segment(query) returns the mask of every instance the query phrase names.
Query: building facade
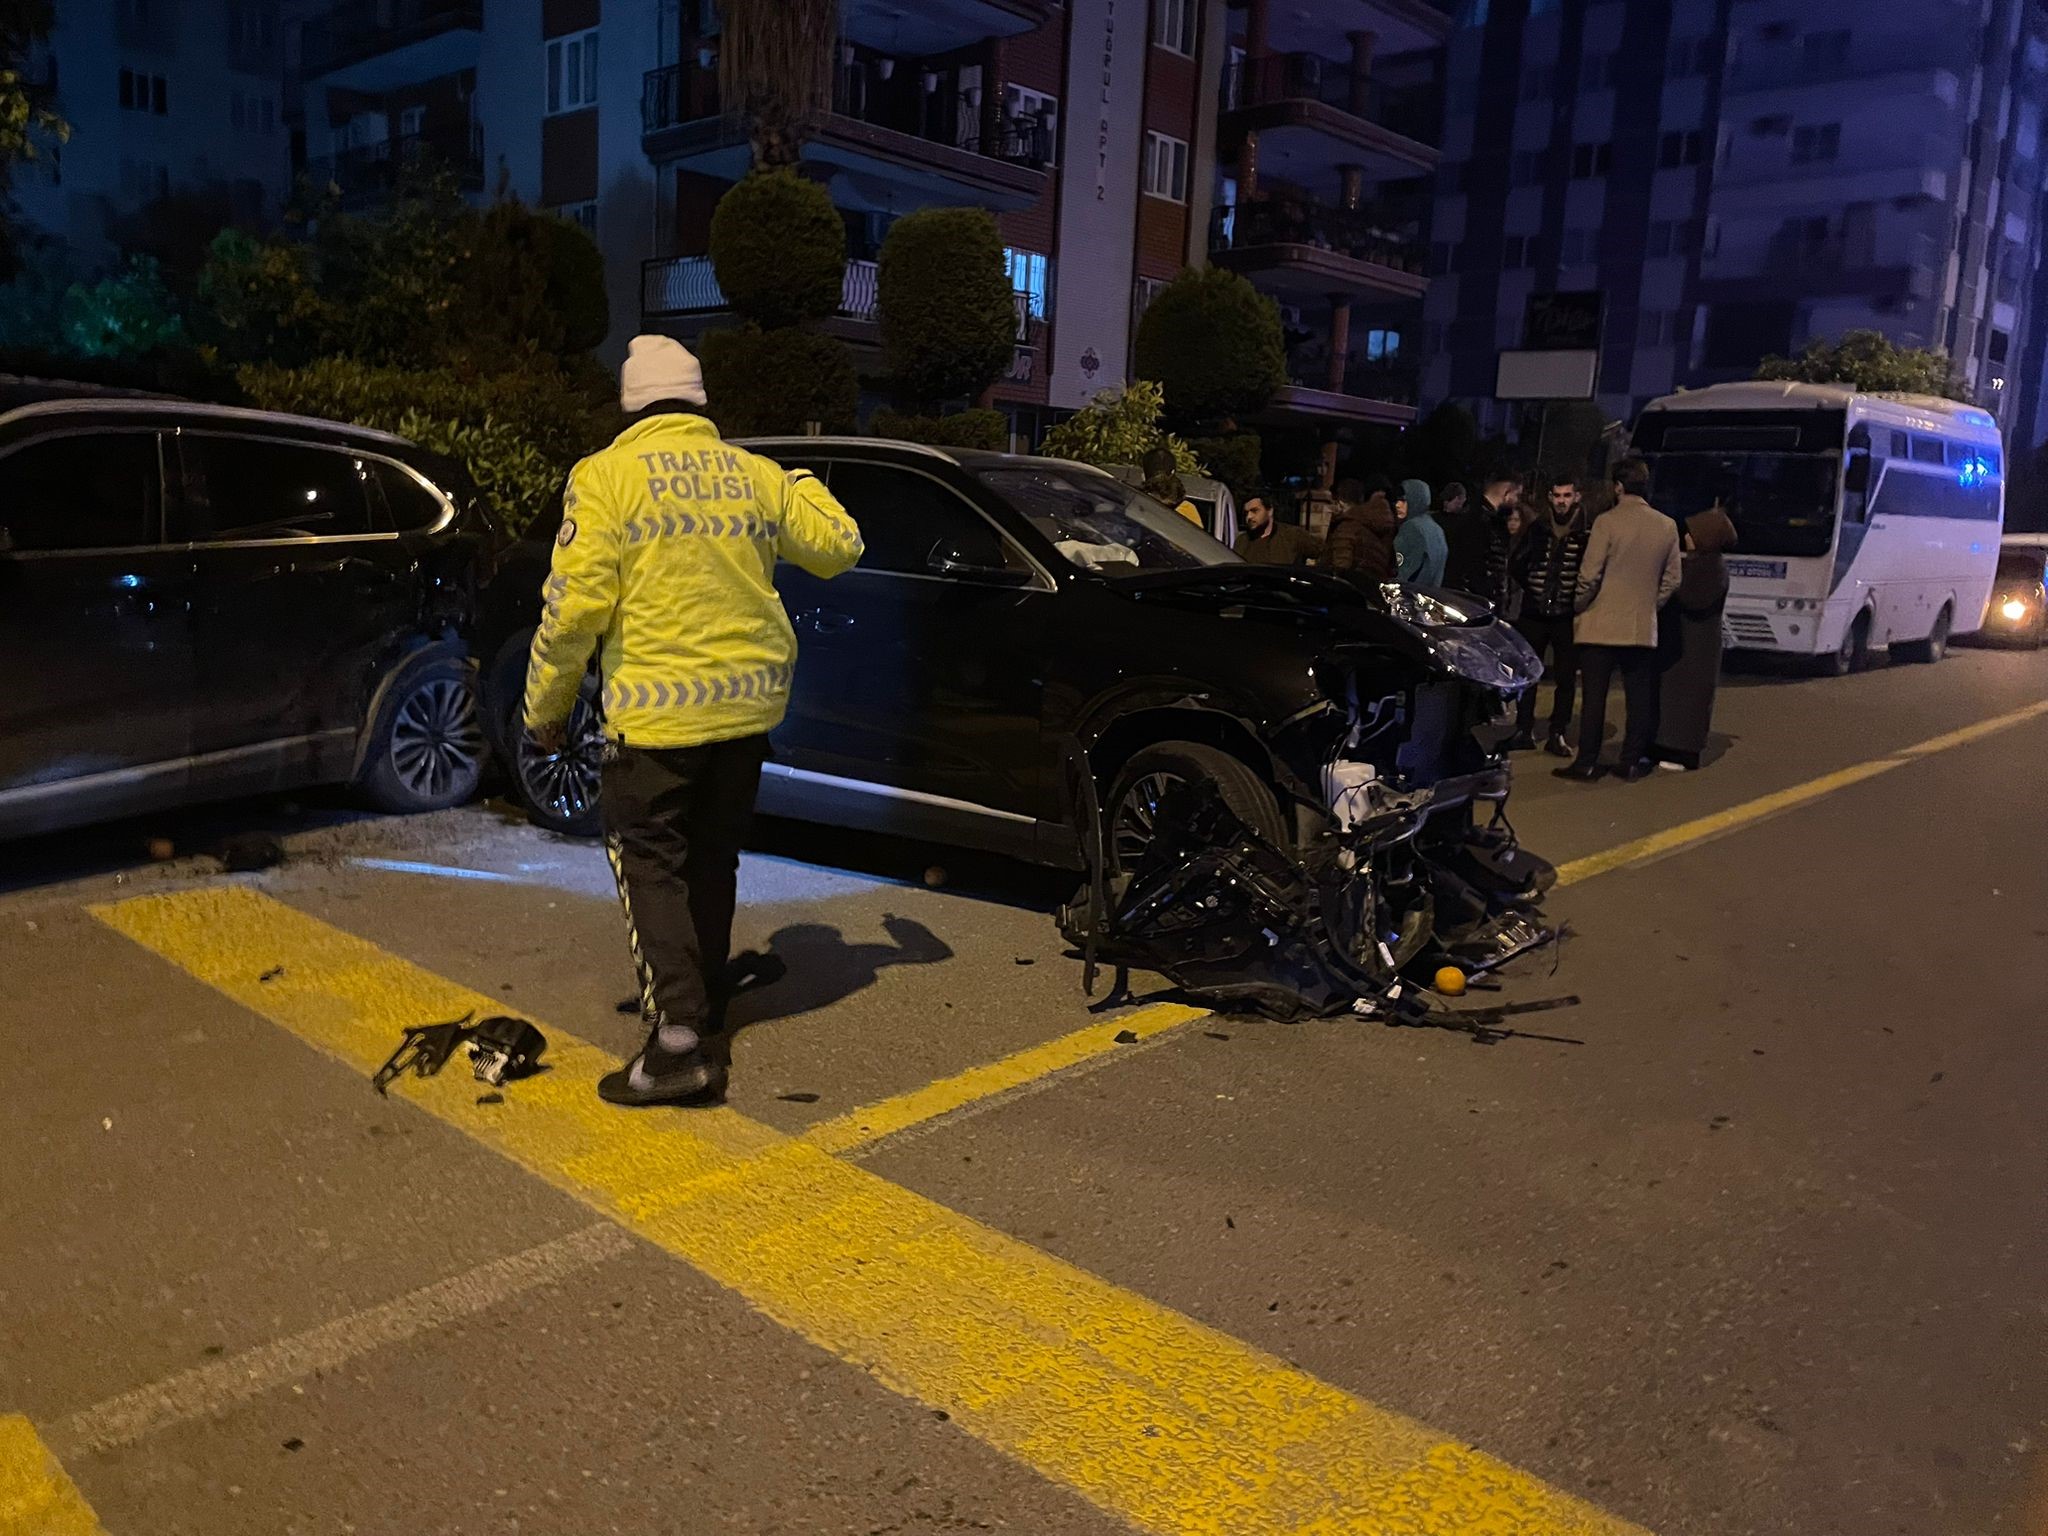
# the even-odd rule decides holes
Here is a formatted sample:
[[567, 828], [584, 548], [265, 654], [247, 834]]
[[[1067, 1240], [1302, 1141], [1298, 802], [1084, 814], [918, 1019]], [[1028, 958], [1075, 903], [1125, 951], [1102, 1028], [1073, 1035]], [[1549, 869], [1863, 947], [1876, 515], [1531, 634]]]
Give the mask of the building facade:
[[1878, 6], [1831, 0], [1469, 0], [1448, 43], [1446, 123], [1432, 237], [1435, 280], [1426, 302], [1426, 398], [1469, 401], [1489, 430], [1507, 425], [1513, 410], [1493, 398], [1498, 354], [1520, 346], [1531, 293], [1598, 291], [1604, 302], [1596, 399], [1610, 419], [1630, 419], [1645, 401], [1674, 388], [1748, 376], [1761, 358], [1860, 327], [1951, 354], [1959, 378], [2018, 435], [2042, 356], [2029, 314], [2041, 253], [2041, 115], [2048, 98], [2048, 18], [2036, 0], [1921, 0]]
[[27, 62], [33, 81], [53, 87], [55, 109], [71, 128], [70, 140], [16, 169], [14, 191], [24, 222], [64, 246], [88, 269], [114, 256], [121, 223], [167, 194], [206, 193], [237, 216], [256, 220], [275, 215], [288, 188], [290, 160], [284, 110], [283, 30], [278, 0], [63, 0], [54, 7], [54, 30]]
[[[846, 221], [850, 258], [836, 331], [859, 351], [876, 349], [875, 261], [889, 224], [930, 205], [978, 205], [997, 215], [1018, 309], [1013, 366], [991, 393], [1027, 441], [1051, 418], [1130, 376], [1135, 324], [1150, 296], [1184, 266], [1216, 258], [1243, 272], [1286, 306], [1293, 382], [1276, 410], [1295, 421], [1401, 421], [1413, 414], [1414, 312], [1423, 287], [1421, 230], [1435, 110], [1416, 95], [1431, 90], [1446, 18], [1423, 0], [1325, 0], [1300, 8], [1249, 0], [841, 0], [830, 107], [806, 126], [801, 167], [828, 189]], [[719, 98], [720, 21], [709, 0], [488, 0], [389, 0], [346, 0], [313, 9], [297, 29], [299, 157], [352, 201], [374, 200], [408, 163], [451, 165], [479, 195], [509, 194], [577, 219], [605, 253], [616, 354], [636, 329], [694, 337], [727, 315], [707, 256], [712, 208], [751, 163], [746, 138]]]

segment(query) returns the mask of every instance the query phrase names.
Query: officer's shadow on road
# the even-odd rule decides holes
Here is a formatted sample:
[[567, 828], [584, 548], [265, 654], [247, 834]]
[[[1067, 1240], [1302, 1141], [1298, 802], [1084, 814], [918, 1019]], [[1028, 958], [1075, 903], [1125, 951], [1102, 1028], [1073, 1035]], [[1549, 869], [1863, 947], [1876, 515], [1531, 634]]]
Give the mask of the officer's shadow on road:
[[743, 985], [730, 1004], [725, 1040], [754, 1025], [806, 1014], [834, 1005], [874, 984], [882, 970], [896, 966], [937, 964], [952, 959], [955, 951], [920, 921], [891, 914], [881, 918], [889, 942], [849, 943], [838, 928], [822, 923], [791, 924], [774, 933], [765, 948], [771, 964], [757, 985]]

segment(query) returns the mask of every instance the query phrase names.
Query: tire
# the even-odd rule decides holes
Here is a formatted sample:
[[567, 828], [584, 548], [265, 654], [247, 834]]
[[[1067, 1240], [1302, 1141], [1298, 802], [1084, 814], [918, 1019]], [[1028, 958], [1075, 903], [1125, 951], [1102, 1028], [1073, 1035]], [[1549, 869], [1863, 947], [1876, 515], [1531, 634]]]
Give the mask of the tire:
[[594, 673], [586, 677], [571, 717], [567, 746], [561, 754], [545, 754], [525, 731], [522, 718], [525, 680], [533, 631], [527, 629], [507, 639], [493, 664], [486, 693], [494, 748], [505, 771], [511, 797], [533, 824], [561, 835], [596, 838], [602, 830], [599, 790], [603, 741], [598, 680]]
[[1226, 805], [1253, 830], [1284, 847], [1289, 841], [1277, 798], [1270, 787], [1242, 760], [1212, 746], [1182, 741], [1166, 741], [1141, 750], [1118, 773], [1105, 803], [1109, 837], [1109, 865], [1112, 875], [1129, 874], [1150, 842], [1150, 830], [1160, 794], [1172, 783], [1208, 779], [1216, 784]]
[[1824, 674], [1839, 677], [1865, 669], [1869, 660], [1870, 613], [1866, 610], [1858, 615], [1844, 633], [1843, 641], [1836, 651], [1821, 659], [1821, 669]]
[[477, 793], [489, 755], [479, 702], [474, 668], [466, 661], [444, 656], [411, 665], [394, 680], [375, 723], [357, 784], [372, 805], [390, 813], [411, 814], [443, 809], [468, 801]]
[[1929, 634], [1924, 640], [1901, 644], [1893, 648], [1901, 658], [1913, 663], [1932, 664], [1943, 659], [1947, 652], [1953, 615], [1951, 607], [1945, 603], [1937, 615]]

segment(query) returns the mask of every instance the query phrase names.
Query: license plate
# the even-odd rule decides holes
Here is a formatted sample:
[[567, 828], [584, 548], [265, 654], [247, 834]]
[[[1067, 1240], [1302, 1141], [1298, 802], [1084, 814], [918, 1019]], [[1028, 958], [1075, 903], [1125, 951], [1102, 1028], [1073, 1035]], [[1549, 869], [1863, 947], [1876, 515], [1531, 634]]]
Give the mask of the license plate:
[[1761, 579], [1783, 579], [1787, 574], [1787, 561], [1731, 558], [1726, 561], [1727, 573], [1734, 578]]

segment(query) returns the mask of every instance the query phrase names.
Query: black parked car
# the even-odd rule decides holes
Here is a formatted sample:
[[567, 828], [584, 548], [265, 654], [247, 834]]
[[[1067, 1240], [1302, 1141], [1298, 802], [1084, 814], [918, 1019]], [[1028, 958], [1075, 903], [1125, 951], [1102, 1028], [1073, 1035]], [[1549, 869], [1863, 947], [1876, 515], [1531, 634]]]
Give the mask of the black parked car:
[[[1147, 846], [1161, 793], [1175, 780], [1210, 779], [1242, 820], [1283, 845], [1301, 844], [1332, 824], [1399, 809], [1418, 825], [1436, 813], [1507, 796], [1507, 766], [1474, 735], [1539, 674], [1529, 648], [1476, 599], [1394, 589], [1368, 591], [1317, 571], [1251, 566], [1176, 514], [1104, 472], [1064, 461], [860, 439], [806, 438], [747, 443], [784, 464], [815, 470], [859, 522], [868, 548], [858, 569], [828, 583], [785, 565], [777, 579], [802, 647], [791, 704], [763, 782], [761, 809], [794, 818], [931, 837], [1070, 867], [1081, 859], [1071, 767], [1078, 752], [1108, 812], [1114, 864], [1131, 869]], [[596, 716], [585, 707], [565, 754], [544, 757], [517, 730], [520, 683], [553, 528], [546, 523], [506, 566], [483, 623], [492, 717], [513, 754], [519, 789], [540, 821], [567, 830], [589, 830], [597, 800]]]
[[395, 436], [294, 416], [21, 383], [0, 387], [0, 783], [0, 836], [27, 834], [192, 801], [322, 783], [353, 782], [381, 808], [413, 812], [455, 804], [474, 794], [487, 758], [468, 646], [478, 587], [496, 538], [460, 468]]

